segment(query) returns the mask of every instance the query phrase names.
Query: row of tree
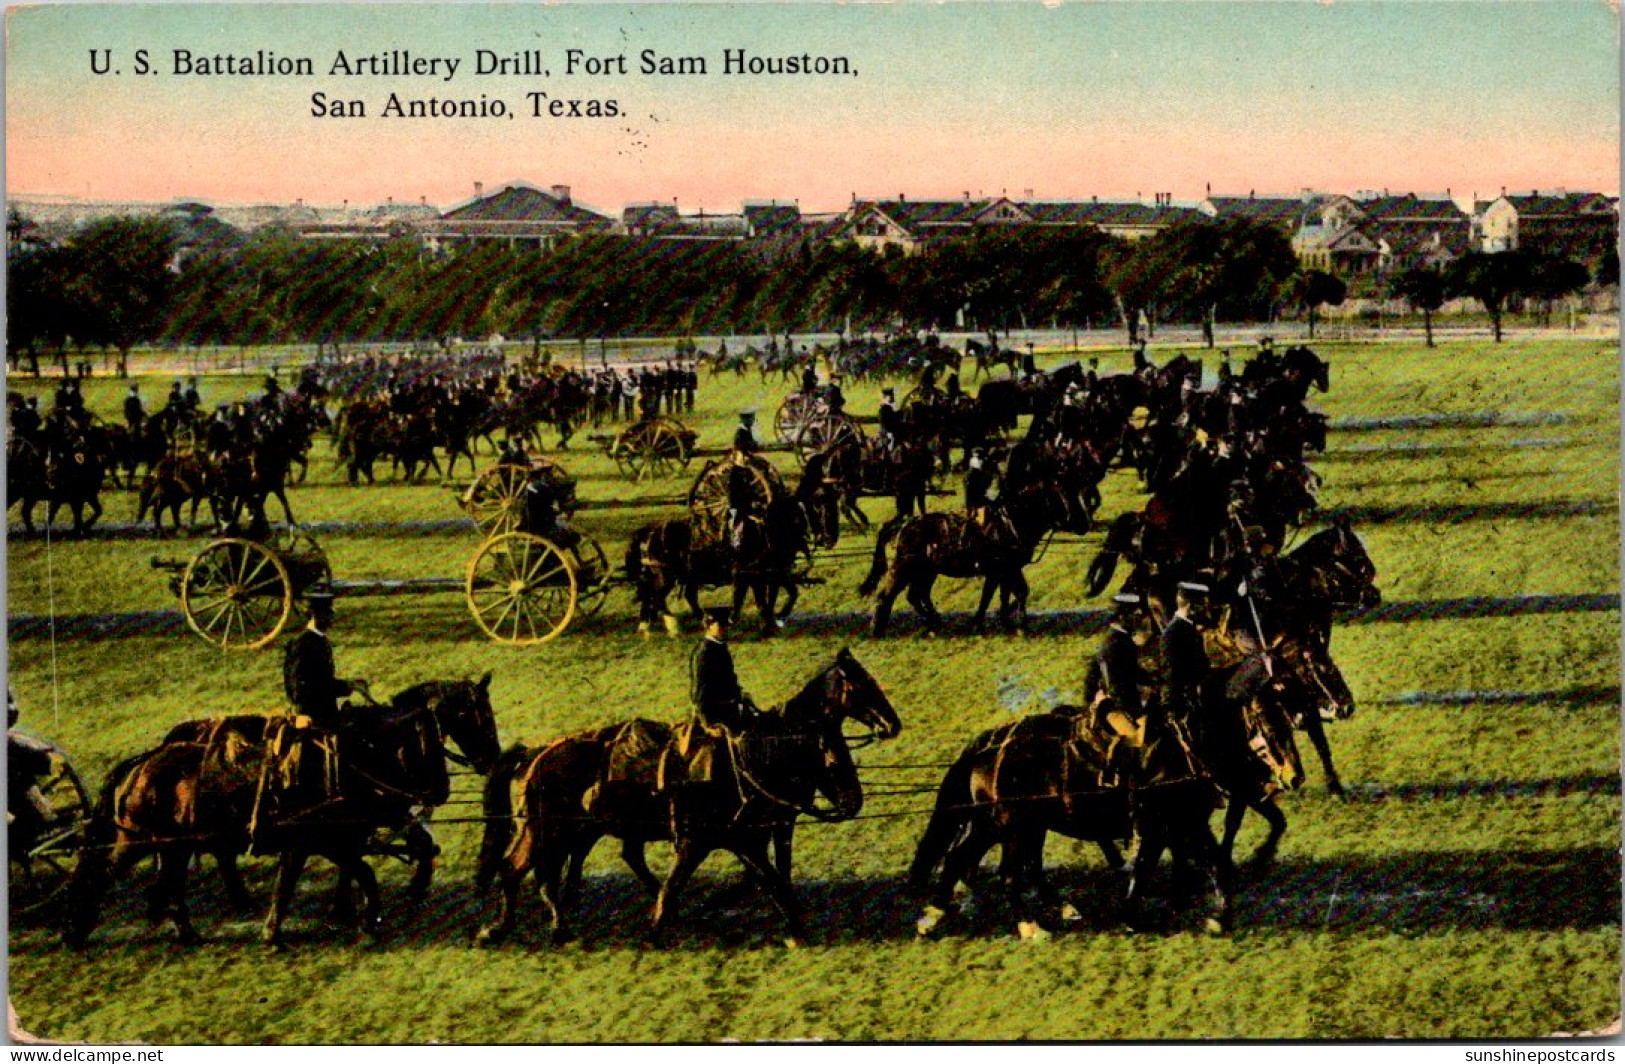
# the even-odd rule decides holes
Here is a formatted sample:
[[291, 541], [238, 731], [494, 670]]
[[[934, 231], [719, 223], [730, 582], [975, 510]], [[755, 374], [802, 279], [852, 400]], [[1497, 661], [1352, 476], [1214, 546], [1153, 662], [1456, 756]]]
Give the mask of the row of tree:
[[[8, 339], [13, 353], [57, 352], [65, 366], [68, 347], [114, 349], [121, 373], [137, 344], [225, 345], [418, 341], [457, 336], [591, 337], [891, 329], [1002, 330], [1042, 325], [1094, 327], [1115, 320], [1135, 342], [1161, 322], [1200, 323], [1210, 346], [1216, 322], [1269, 322], [1298, 309], [1308, 312], [1312, 336], [1317, 308], [1343, 303], [1347, 286], [1336, 276], [1300, 267], [1282, 231], [1243, 220], [1187, 221], [1139, 241], [1122, 240], [1091, 228], [1000, 227], [941, 241], [915, 255], [885, 254], [846, 242], [803, 243], [790, 253], [768, 256], [750, 244], [589, 235], [546, 250], [487, 240], [434, 251], [409, 237], [383, 242], [309, 240], [276, 228], [189, 244], [169, 219], [116, 217], [96, 221], [59, 243], [25, 238], [31, 227], [14, 213], [8, 221]], [[1550, 303], [1593, 280], [1580, 264], [1521, 253], [1469, 254], [1446, 270], [1414, 269], [1392, 277], [1390, 292], [1424, 313], [1431, 345], [1431, 315], [1451, 297], [1481, 300], [1500, 339], [1502, 312], [1520, 298]]]

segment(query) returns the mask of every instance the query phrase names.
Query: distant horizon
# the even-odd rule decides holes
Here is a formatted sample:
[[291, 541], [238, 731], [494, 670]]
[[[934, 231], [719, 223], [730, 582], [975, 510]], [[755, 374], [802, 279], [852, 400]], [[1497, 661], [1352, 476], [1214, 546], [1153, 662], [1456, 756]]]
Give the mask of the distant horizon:
[[[88, 201], [162, 203], [185, 199], [244, 206], [314, 202], [457, 204], [470, 198], [476, 179], [491, 187], [529, 173], [572, 186], [587, 205], [677, 201], [681, 210], [730, 211], [746, 200], [794, 198], [811, 214], [844, 210], [855, 193], [934, 200], [983, 197], [1134, 200], [1165, 192], [1195, 203], [1198, 191], [1414, 189], [1464, 200], [1514, 189], [1574, 189], [1619, 194], [1620, 16], [1596, 0], [1318, 3], [1312, 0], [1122, 3], [958, 2], [771, 4], [39, 5], [7, 10], [6, 151], [8, 195], [69, 196]], [[794, 72], [739, 72], [732, 57], [745, 53]], [[403, 115], [394, 108], [422, 106], [455, 114]]]
[[[7, 202], [33, 200], [85, 205], [120, 204], [158, 207], [197, 202], [210, 208], [237, 209], [302, 206], [314, 210], [367, 210], [383, 207], [427, 207], [443, 214], [475, 200], [473, 193], [442, 204], [400, 197], [373, 202], [323, 201], [300, 195], [291, 200], [229, 201], [184, 194], [154, 200], [7, 189]], [[1365, 186], [1352, 190], [1320, 188], [1291, 191], [1250, 189], [1246, 191], [1218, 190], [1189, 199], [1174, 195], [1167, 207], [1192, 208], [1211, 198], [1276, 200], [1314, 196], [1345, 196], [1357, 202], [1379, 197], [1413, 195], [1422, 200], [1448, 199], [1470, 214], [1469, 203], [1487, 204], [1503, 196], [1598, 194], [1618, 199], [1618, 191], [1560, 186], [1540, 188], [1508, 188], [1472, 198], [1455, 193], [1452, 189], [1410, 189]], [[714, 214], [736, 213], [743, 206], [774, 203], [794, 205], [804, 214], [841, 214], [855, 202], [898, 202], [898, 193], [882, 196], [858, 195], [837, 207], [809, 207], [793, 196], [742, 196], [729, 206], [674, 204], [682, 215], [702, 211]], [[1004, 198], [1017, 202], [1065, 202], [1142, 203], [1153, 207], [1155, 195], [1113, 194], [1050, 195], [1002, 190], [999, 194], [971, 191], [971, 201], [989, 201]], [[640, 198], [626, 201], [618, 207], [603, 207], [577, 196], [575, 185], [569, 185], [571, 204], [613, 216], [630, 207], [670, 203], [671, 199]], [[498, 182], [482, 183], [487, 198], [509, 187], [521, 185], [551, 194], [551, 186], [565, 183], [513, 178]], [[964, 191], [954, 195], [917, 194], [903, 189], [902, 198], [919, 202], [948, 202], [964, 200]]]

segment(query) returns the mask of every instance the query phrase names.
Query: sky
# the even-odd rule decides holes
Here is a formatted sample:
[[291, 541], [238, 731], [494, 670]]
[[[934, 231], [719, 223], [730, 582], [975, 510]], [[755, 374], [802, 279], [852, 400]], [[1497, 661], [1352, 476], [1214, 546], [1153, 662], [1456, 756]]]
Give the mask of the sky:
[[[571, 186], [575, 201], [616, 214], [627, 203], [675, 199], [682, 210], [728, 211], [751, 199], [797, 200], [804, 211], [840, 210], [854, 197], [1150, 198], [1156, 192], [1189, 202], [1207, 194], [1392, 189], [1491, 199], [1504, 188], [1619, 191], [1620, 27], [1617, 11], [1599, 0], [1380, 2], [1373, 0], [925, 3], [428, 5], [50, 5], [10, 8], [6, 28], [6, 191], [130, 202], [193, 199], [215, 204], [425, 202], [443, 209], [511, 179]], [[825, 58], [836, 74], [734, 74], [723, 69], [729, 50], [757, 58]], [[255, 59], [263, 50], [311, 75], [197, 74], [197, 59]], [[486, 117], [399, 117], [386, 113], [392, 94], [399, 102], [463, 100]], [[419, 75], [335, 70], [341, 58], [353, 68], [374, 60], [436, 61]], [[480, 52], [535, 61], [542, 73], [478, 74]], [[644, 73], [645, 53], [692, 72]], [[334, 117], [335, 101], [355, 101], [366, 116]]]

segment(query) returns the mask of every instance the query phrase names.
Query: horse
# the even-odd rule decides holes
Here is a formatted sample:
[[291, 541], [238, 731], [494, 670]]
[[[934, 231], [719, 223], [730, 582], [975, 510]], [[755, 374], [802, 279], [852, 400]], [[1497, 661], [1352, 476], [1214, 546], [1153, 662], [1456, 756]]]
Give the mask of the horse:
[[974, 338], [968, 338], [965, 342], [965, 356], [975, 359], [975, 367], [972, 373], [972, 380], [985, 375], [991, 379], [993, 369], [1001, 365], [1006, 367], [1013, 379], [1021, 363], [1021, 354], [1015, 348], [1002, 348], [996, 343], [984, 343]]
[[700, 612], [698, 592], [705, 587], [730, 587], [734, 616], [740, 615], [747, 593], [755, 600], [764, 635], [773, 635], [793, 609], [799, 593], [795, 569], [799, 558], [811, 558], [811, 528], [807, 500], [779, 493], [768, 501], [761, 514], [745, 519], [737, 543], [700, 534], [692, 518], [673, 519], [648, 523], [634, 532], [626, 554], [625, 571], [636, 589], [642, 632], [661, 622], [674, 635], [677, 623], [667, 607], [671, 592], [679, 589], [694, 615]]
[[1328, 791], [1338, 796], [1345, 792], [1334, 767], [1323, 725], [1325, 718], [1348, 719], [1355, 712], [1355, 699], [1329, 653], [1333, 616], [1339, 609], [1369, 609], [1382, 602], [1375, 564], [1346, 516], [1334, 517], [1329, 527], [1310, 536], [1303, 544], [1274, 562], [1272, 584], [1265, 599], [1247, 604], [1248, 613], [1261, 639], [1281, 644], [1283, 652], [1301, 673], [1309, 678], [1318, 694], [1315, 707], [1302, 713], [1298, 723], [1308, 735], [1326, 774]]
[[25, 530], [31, 534], [36, 531], [33, 519], [34, 508], [39, 501], [47, 502], [46, 529], [51, 528], [61, 507], [67, 505], [73, 516], [72, 533], [78, 536], [89, 530], [104, 512], [99, 499], [107, 459], [86, 435], [75, 435], [49, 445], [44, 450], [29, 441], [14, 439], [7, 444], [6, 483], [8, 501], [19, 504]]
[[69, 912], [63, 938], [71, 946], [83, 945], [96, 925], [104, 894], [124, 871], [146, 855], [158, 858], [158, 877], [149, 896], [149, 914], [155, 923], [169, 915], [183, 943], [198, 942], [186, 904], [187, 868], [194, 854], [213, 854], [232, 899], [241, 908], [248, 900], [235, 866], [235, 856], [249, 852], [280, 855], [277, 888], [263, 933], [268, 945], [280, 944], [280, 928], [303, 865], [311, 854], [323, 855], [340, 868], [341, 882], [360, 882], [367, 904], [363, 927], [374, 934], [378, 927], [378, 881], [364, 857], [376, 829], [404, 830], [420, 862], [412, 889], [426, 892], [434, 848], [418, 812], [445, 803], [449, 792], [444, 736], [449, 736], [476, 771], [489, 771], [500, 752], [489, 701], [489, 674], [479, 681], [431, 682], [402, 691], [389, 706], [359, 707], [336, 733], [300, 728], [287, 719], [247, 715], [189, 722], [175, 727], [158, 747], [124, 761], [109, 773], [87, 827], [86, 848], [68, 883]]
[[926, 500], [934, 468], [934, 459], [929, 448], [921, 442], [900, 443], [890, 448], [882, 448], [876, 443], [847, 436], [825, 448], [825, 480], [836, 489], [840, 512], [862, 528], [867, 528], [870, 522], [858, 505], [859, 498], [865, 494], [890, 495], [895, 503], [894, 521], [926, 510]]
[[[641, 884], [658, 895], [652, 938], [658, 936], [675, 911], [678, 892], [707, 854], [721, 848], [738, 854], [751, 878], [768, 889], [796, 935], [801, 929], [789, 891], [794, 823], [803, 814], [823, 820], [849, 819], [861, 810], [862, 792], [840, 724], [848, 718], [870, 726], [881, 739], [898, 735], [902, 725], [878, 684], [846, 648], [781, 708], [757, 715], [744, 735], [712, 735], [693, 728], [640, 719], [567, 736], [537, 748], [516, 747], [506, 754], [486, 786], [485, 823], [477, 885], [497, 880], [502, 895], [497, 916], [478, 931], [477, 942], [491, 944], [508, 936], [517, 920], [519, 887], [527, 873], [534, 873], [548, 909], [552, 939], [568, 938], [567, 916], [579, 885], [581, 864], [598, 841], [607, 836], [622, 840], [621, 855]], [[646, 843], [675, 840], [678, 858], [663, 884], [650, 872], [642, 854]], [[829, 810], [814, 805], [816, 791], [833, 803]], [[524, 815], [514, 817], [513, 791], [517, 789]]]
[[[961, 512], [922, 514], [883, 528], [877, 540], [870, 571], [858, 589], [860, 594], [877, 596], [871, 631], [876, 638], [885, 634], [895, 597], [906, 590], [908, 601], [930, 630], [940, 629], [944, 620], [931, 601], [931, 590], [938, 576], [984, 580], [974, 626], [981, 630], [995, 589], [1005, 591], [1009, 597], [1001, 614], [1024, 628], [1028, 587], [1022, 569], [1031, 562], [1041, 540], [1055, 529], [1083, 530], [1089, 518], [1059, 484], [1036, 481], [1023, 487], [1015, 487], [988, 507], [983, 522]], [[895, 550], [888, 565], [887, 551], [895, 542]]]
[[[1070, 920], [1077, 917], [1048, 883], [1043, 871], [1043, 843], [1050, 832], [1097, 843], [1111, 868], [1123, 867], [1117, 842], [1132, 838], [1136, 843], [1125, 902], [1131, 922], [1138, 922], [1152, 873], [1164, 849], [1171, 849], [1176, 863], [1199, 870], [1207, 886], [1206, 928], [1223, 931], [1232, 863], [1227, 848], [1235, 838], [1228, 819], [1225, 844], [1215, 842], [1208, 819], [1229, 791], [1232, 809], [1257, 808], [1276, 825], [1275, 793], [1296, 787], [1302, 776], [1289, 724], [1272, 703], [1262, 700], [1254, 666], [1246, 659], [1210, 677], [1203, 719], [1186, 723], [1155, 716], [1145, 721], [1143, 738], [1114, 738], [1085, 724], [1091, 712], [1071, 706], [1013, 721], [977, 736], [950, 766], [907, 876], [912, 890], [927, 897], [928, 909], [917, 928], [923, 935], [935, 929], [952, 904], [953, 893], [994, 845], [1001, 846], [1000, 878], [1021, 917], [1031, 916], [1022, 898], [1029, 889]], [[1034, 933], [1042, 923], [1022, 918], [1023, 934]], [[1280, 835], [1272, 832], [1270, 854]]]

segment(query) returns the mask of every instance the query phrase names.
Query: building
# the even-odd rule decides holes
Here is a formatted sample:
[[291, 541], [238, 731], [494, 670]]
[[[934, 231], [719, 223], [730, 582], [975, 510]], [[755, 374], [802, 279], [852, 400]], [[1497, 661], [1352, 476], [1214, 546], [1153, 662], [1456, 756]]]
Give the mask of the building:
[[1476, 221], [1481, 250], [1490, 253], [1511, 250], [1526, 250], [1582, 262], [1594, 270], [1601, 257], [1618, 254], [1618, 200], [1598, 193], [1574, 193], [1562, 190], [1546, 193], [1504, 194], [1484, 206]]
[[617, 227], [612, 218], [574, 203], [568, 185], [553, 185], [546, 191], [522, 181], [510, 181], [488, 196], [479, 182], [475, 186], [475, 195], [436, 218], [415, 228], [427, 245], [434, 249], [475, 241], [501, 241], [513, 245], [529, 245], [548, 249], [564, 239], [591, 233], [609, 233]]
[[1170, 195], [1158, 194], [1152, 205], [1139, 200], [1014, 200], [1007, 197], [973, 199], [967, 191], [961, 199], [910, 201], [901, 196], [894, 200], [854, 200], [845, 215], [838, 236], [875, 249], [895, 247], [910, 255], [934, 242], [993, 226], [1091, 226], [1124, 239], [1140, 239], [1197, 215], [1194, 207], [1174, 205]]

